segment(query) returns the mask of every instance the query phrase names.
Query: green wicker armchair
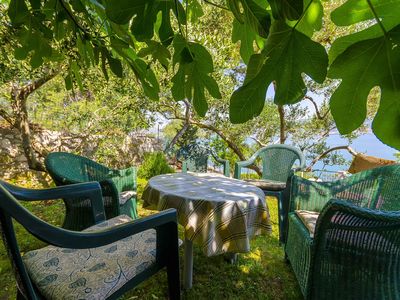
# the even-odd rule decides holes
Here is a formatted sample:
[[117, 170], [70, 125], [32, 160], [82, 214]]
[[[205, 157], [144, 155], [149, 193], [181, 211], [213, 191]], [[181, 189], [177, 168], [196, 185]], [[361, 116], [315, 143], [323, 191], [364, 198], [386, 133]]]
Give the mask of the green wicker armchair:
[[[107, 219], [123, 214], [127, 215], [134, 219], [138, 218], [136, 204], [136, 169], [133, 167], [121, 170], [114, 170], [81, 156], [69, 153], [61, 152], [49, 153], [45, 160], [45, 164], [48, 171], [57, 186], [78, 183], [82, 183], [92, 181], [98, 181], [101, 185], [103, 197], [104, 207]], [[71, 217], [65, 219], [64, 228], [76, 230], [81, 230], [91, 225], [90, 214], [91, 210], [89, 201], [84, 198], [64, 198], [66, 209], [66, 214]]]
[[192, 144], [187, 146], [180, 148], [177, 153], [177, 159], [182, 161], [182, 172], [188, 172], [186, 171], [196, 172], [200, 172], [202, 173], [207, 172], [208, 167], [208, 163], [210, 156], [217, 163], [223, 165], [223, 172], [225, 176], [230, 177], [230, 168], [229, 161], [224, 159], [219, 158], [215, 153], [206, 147], [195, 144]]
[[[105, 221], [100, 185], [96, 182], [76, 184], [42, 190], [27, 190], [0, 181], [0, 227], [4, 244], [13, 267], [18, 289], [16, 299], [119, 299], [122, 295], [160, 270], [166, 267], [170, 299], [180, 299], [179, 266], [178, 235], [176, 211], [171, 209], [139, 220], [133, 220], [125, 214]], [[28, 201], [58, 199], [68, 197], [83, 197], [92, 202], [92, 218], [96, 225], [81, 232], [66, 230], [49, 224], [32, 214], [20, 204], [19, 200]], [[14, 221], [18, 222], [31, 234], [49, 245], [43, 248], [22, 253], [15, 235]], [[18, 200], [13, 195], [18, 194]]]
[[291, 192], [287, 238], [285, 246], [285, 254], [291, 265], [297, 278], [305, 299], [400, 299], [400, 165], [392, 165], [362, 172], [345, 179], [332, 182], [316, 182], [293, 176], [290, 183]]
[[[262, 163], [262, 175], [261, 179], [246, 179], [246, 181], [257, 186], [264, 191], [265, 195], [277, 197], [278, 199], [279, 221], [279, 239], [281, 243], [284, 243], [284, 230], [287, 226], [287, 213], [288, 201], [284, 201], [284, 192], [288, 178], [296, 171], [303, 169], [305, 165], [305, 158], [300, 149], [287, 145], [276, 144], [264, 147], [255, 152], [248, 160], [236, 162], [234, 174], [234, 178], [241, 179], [241, 174], [242, 168], [247, 168], [256, 164], [257, 159], [261, 159]], [[298, 166], [294, 168], [295, 161], [298, 161]]]

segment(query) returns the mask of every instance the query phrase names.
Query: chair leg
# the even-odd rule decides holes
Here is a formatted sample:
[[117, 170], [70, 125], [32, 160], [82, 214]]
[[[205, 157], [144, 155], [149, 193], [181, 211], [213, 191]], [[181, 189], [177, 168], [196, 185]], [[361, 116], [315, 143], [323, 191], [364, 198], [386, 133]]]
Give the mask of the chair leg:
[[23, 294], [22, 294], [18, 288], [17, 287], [17, 292], [16, 299], [19, 300], [26, 300], [26, 299]]
[[279, 234], [279, 242], [281, 245], [284, 244], [284, 223], [285, 213], [283, 207], [283, 197], [281, 192], [279, 192], [278, 194], [277, 192], [278, 204], [278, 216]]
[[179, 263], [179, 257], [178, 253], [177, 253], [170, 256], [167, 265], [168, 289], [169, 287], [169, 298], [172, 300], [179, 300], [181, 292], [180, 287]]

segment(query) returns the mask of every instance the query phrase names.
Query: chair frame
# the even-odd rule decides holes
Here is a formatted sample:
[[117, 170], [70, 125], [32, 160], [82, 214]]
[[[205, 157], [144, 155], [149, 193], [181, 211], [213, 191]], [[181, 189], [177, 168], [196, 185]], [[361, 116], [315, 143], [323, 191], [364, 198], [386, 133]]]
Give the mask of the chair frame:
[[[208, 165], [208, 160], [210, 156], [218, 163], [223, 165], [223, 172], [224, 176], [229, 177], [230, 177], [230, 164], [228, 160], [218, 157], [214, 151], [210, 150], [206, 147], [202, 146], [198, 146], [206, 150], [208, 150], [209, 153], [207, 155], [207, 163]], [[182, 172], [187, 173], [189, 168], [189, 159], [186, 159], [182, 160]], [[207, 164], [205, 167], [207, 171]]]
[[[248, 168], [254, 165], [257, 158], [263, 153], [270, 150], [277, 149], [282, 149], [291, 151], [296, 154], [298, 158], [295, 160], [299, 160], [299, 167], [292, 168], [288, 176], [287, 180], [289, 180], [294, 173], [303, 170], [306, 162], [305, 157], [302, 151], [295, 147], [289, 145], [277, 144], [263, 147], [256, 151], [248, 160], [244, 161], [239, 161], [235, 163], [234, 178], [241, 179], [241, 172], [242, 168]], [[266, 190], [263, 189], [264, 194], [267, 196], [277, 197], [278, 201], [278, 212], [279, 234], [279, 242], [284, 245], [285, 241], [285, 235], [284, 233], [287, 226], [287, 219], [288, 205], [289, 199], [285, 197], [286, 193], [285, 190], [280, 191], [276, 191]], [[268, 162], [262, 157], [262, 179], [266, 179], [265, 176], [266, 171], [268, 168]]]
[[[111, 169], [88, 158], [75, 154], [64, 152], [53, 152], [48, 155], [45, 160], [46, 168], [56, 185], [61, 186], [71, 184], [82, 183], [90, 181], [98, 181], [101, 187], [103, 197], [111, 197], [111, 202], [107, 204], [106, 210], [106, 217], [111, 218], [122, 214], [126, 214], [134, 219], [138, 218], [136, 203], [136, 197], [130, 198], [124, 205], [120, 206], [119, 201], [119, 194], [127, 189], [136, 191], [137, 187], [136, 172], [136, 167], [131, 167], [121, 170]], [[101, 170], [101, 173], [105, 175], [95, 179], [85, 181], [71, 178], [67, 176], [53, 165], [61, 156], [82, 161], [86, 165], [91, 166], [97, 170]], [[81, 230], [91, 225], [91, 221], [86, 219], [88, 212], [80, 207], [77, 209], [69, 203], [71, 201], [77, 203], [76, 198], [63, 198], [67, 211], [63, 226], [65, 228], [75, 230]]]
[[[44, 299], [30, 278], [23, 262], [19, 249], [13, 225], [13, 219], [22, 225], [34, 236], [44, 242], [58, 247], [80, 249], [100, 247], [152, 228], [156, 230], [156, 263], [130, 280], [120, 289], [106, 299], [116, 299], [166, 266], [168, 279], [169, 295], [171, 299], [180, 299], [179, 258], [177, 220], [175, 209], [169, 209], [148, 217], [133, 221], [103, 230], [92, 232], [78, 232], [56, 227], [40, 219], [32, 214], [20, 204], [13, 194], [24, 201], [47, 200], [66, 197], [85, 197], [90, 198], [92, 205], [92, 214], [96, 224], [105, 220], [105, 216], [100, 185], [96, 182], [77, 184], [42, 190], [25, 190], [0, 182], [0, 223], [3, 234], [3, 240], [14, 268], [18, 289], [17, 299]], [[11, 187], [12, 192], [8, 191]]]
[[[400, 188], [386, 187], [385, 175], [390, 176], [391, 183], [398, 176], [400, 182], [400, 165], [378, 168], [358, 173], [350, 177], [332, 182], [314, 182], [294, 175], [290, 181], [290, 196], [289, 221], [286, 234], [285, 257], [291, 264], [299, 283], [304, 298], [309, 299], [400, 299], [400, 284], [398, 280], [400, 273], [400, 210], [380, 210], [382, 203], [400, 200], [396, 196], [400, 195]], [[308, 231], [300, 219], [294, 213], [295, 209], [316, 211], [320, 213], [315, 227], [314, 238], [311, 238]], [[360, 201], [369, 207], [364, 207], [354, 204]], [[382, 191], [387, 198], [383, 200]]]

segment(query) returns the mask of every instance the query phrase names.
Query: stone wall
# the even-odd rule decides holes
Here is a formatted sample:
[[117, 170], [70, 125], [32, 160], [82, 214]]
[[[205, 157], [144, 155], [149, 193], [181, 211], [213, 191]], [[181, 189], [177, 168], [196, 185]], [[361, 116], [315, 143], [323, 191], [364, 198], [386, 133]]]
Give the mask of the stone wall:
[[[114, 168], [123, 167], [134, 165], [139, 166], [145, 152], [162, 151], [162, 144], [156, 139], [143, 133], [131, 134], [125, 137], [121, 145], [117, 143], [105, 143], [104, 140], [110, 141], [110, 137], [98, 136], [89, 136], [75, 135], [59, 132], [41, 129], [34, 129], [34, 147], [39, 148], [48, 152], [61, 151], [76, 153], [102, 162]], [[29, 183], [31, 185], [46, 186], [52, 181], [46, 173], [33, 171], [29, 169], [21, 144], [21, 138], [18, 130], [0, 124], [0, 179], [6, 180], [20, 184]], [[39, 158], [42, 162], [44, 158]]]

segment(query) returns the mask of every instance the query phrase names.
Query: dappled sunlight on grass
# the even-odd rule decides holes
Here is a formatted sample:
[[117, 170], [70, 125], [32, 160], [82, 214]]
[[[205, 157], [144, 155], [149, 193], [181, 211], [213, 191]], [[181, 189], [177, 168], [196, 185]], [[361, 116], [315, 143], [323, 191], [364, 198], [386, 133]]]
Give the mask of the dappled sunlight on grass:
[[[291, 269], [285, 262], [283, 249], [279, 244], [277, 202], [275, 198], [269, 196], [268, 201], [273, 229], [271, 234], [262, 234], [251, 240], [251, 252], [239, 254], [237, 263], [232, 265], [227, 263], [222, 256], [206, 257], [198, 246], [194, 245], [194, 255], [193, 288], [184, 292], [184, 299], [244, 299], [248, 298], [257, 299], [302, 299], [299, 288]], [[129, 295], [140, 295], [139, 299], [166, 299], [167, 284], [165, 271], [142, 284], [137, 288], [129, 293]], [[142, 209], [140, 204], [139, 212], [141, 216], [157, 212]], [[183, 226], [179, 226], [180, 238], [184, 238]], [[183, 261], [181, 260], [181, 277], [183, 269]], [[181, 259], [183, 258], [183, 246], [181, 252]]]

